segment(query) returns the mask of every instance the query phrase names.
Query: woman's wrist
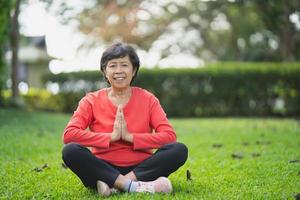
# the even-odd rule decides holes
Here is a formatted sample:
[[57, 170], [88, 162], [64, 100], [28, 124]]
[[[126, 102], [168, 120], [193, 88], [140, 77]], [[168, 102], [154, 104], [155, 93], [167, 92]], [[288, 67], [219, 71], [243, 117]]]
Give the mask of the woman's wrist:
[[128, 132], [127, 138], [127, 142], [133, 143], [133, 135], [129, 133]]
[[114, 142], [120, 139], [119, 137], [118, 139], [118, 135], [114, 132], [113, 131], [110, 135], [110, 142]]
[[112, 132], [110, 135], [110, 142], [114, 142], [121, 139], [127, 142], [133, 143], [133, 136], [132, 134], [127, 132], [126, 134], [122, 135], [122, 137], [119, 136], [116, 132]]
[[133, 135], [132, 134], [127, 132], [124, 136], [123, 134], [124, 138], [123, 136], [122, 138], [124, 141], [132, 143], [133, 141]]

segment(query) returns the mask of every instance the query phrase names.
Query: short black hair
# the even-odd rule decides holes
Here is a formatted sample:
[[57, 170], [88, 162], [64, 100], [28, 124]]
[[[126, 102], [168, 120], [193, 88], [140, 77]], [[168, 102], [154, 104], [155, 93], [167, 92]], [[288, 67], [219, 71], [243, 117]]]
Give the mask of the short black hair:
[[118, 43], [113, 44], [110, 46], [103, 52], [100, 63], [100, 68], [103, 73], [104, 73], [105, 70], [109, 61], [116, 58], [120, 58], [124, 57], [128, 55], [133, 67], [133, 71], [135, 71], [135, 74], [132, 79], [131, 84], [137, 75], [140, 65], [140, 61], [138, 56], [134, 48], [128, 44], [118, 42]]

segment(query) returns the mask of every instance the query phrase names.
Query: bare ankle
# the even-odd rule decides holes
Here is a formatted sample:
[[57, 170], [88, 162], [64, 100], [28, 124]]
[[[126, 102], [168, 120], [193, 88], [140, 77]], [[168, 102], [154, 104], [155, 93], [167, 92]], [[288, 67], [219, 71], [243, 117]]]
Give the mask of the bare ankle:
[[114, 188], [127, 192], [130, 189], [127, 187], [130, 187], [130, 183], [133, 182], [128, 178], [127, 177], [120, 174], [117, 178], [114, 184]]

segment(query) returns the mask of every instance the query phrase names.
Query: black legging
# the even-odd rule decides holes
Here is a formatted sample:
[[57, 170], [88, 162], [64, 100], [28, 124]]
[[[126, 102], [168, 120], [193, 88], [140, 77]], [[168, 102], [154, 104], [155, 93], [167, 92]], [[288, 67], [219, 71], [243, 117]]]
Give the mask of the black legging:
[[145, 160], [139, 164], [135, 166], [123, 167], [115, 166], [93, 155], [89, 149], [78, 144], [74, 143], [70, 143], [65, 145], [62, 152], [62, 156], [63, 160], [68, 167], [80, 178], [83, 183], [85, 187], [96, 189], [96, 183], [98, 179], [106, 183], [112, 188], [119, 174], [125, 175], [131, 171], [133, 171], [137, 179], [141, 181], [152, 181], [162, 176], [167, 177], [173, 172], [183, 165], [187, 159], [188, 153], [188, 149], [184, 144], [180, 143], [173, 143], [165, 145], [160, 148], [149, 158]]

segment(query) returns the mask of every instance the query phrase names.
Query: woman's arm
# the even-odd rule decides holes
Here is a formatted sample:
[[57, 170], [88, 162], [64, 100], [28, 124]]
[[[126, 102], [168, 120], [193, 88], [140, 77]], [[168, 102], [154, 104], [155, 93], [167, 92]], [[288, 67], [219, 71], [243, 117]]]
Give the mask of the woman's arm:
[[155, 133], [134, 133], [132, 134], [133, 138], [133, 147], [135, 150], [144, 149], [149, 149], [158, 148], [164, 145], [169, 143], [176, 142], [176, 134], [173, 128], [169, 122], [166, 115], [157, 98], [153, 96], [150, 101], [150, 126], [154, 129]]
[[98, 133], [86, 130], [89, 125], [93, 119], [93, 115], [92, 106], [88, 99], [87, 95], [80, 101], [78, 106], [77, 108], [66, 127], [63, 134], [63, 141], [65, 144], [73, 142], [84, 146], [93, 147], [104, 148], [108, 148], [110, 143], [110, 140], [112, 140], [111, 135], [110, 133]]

